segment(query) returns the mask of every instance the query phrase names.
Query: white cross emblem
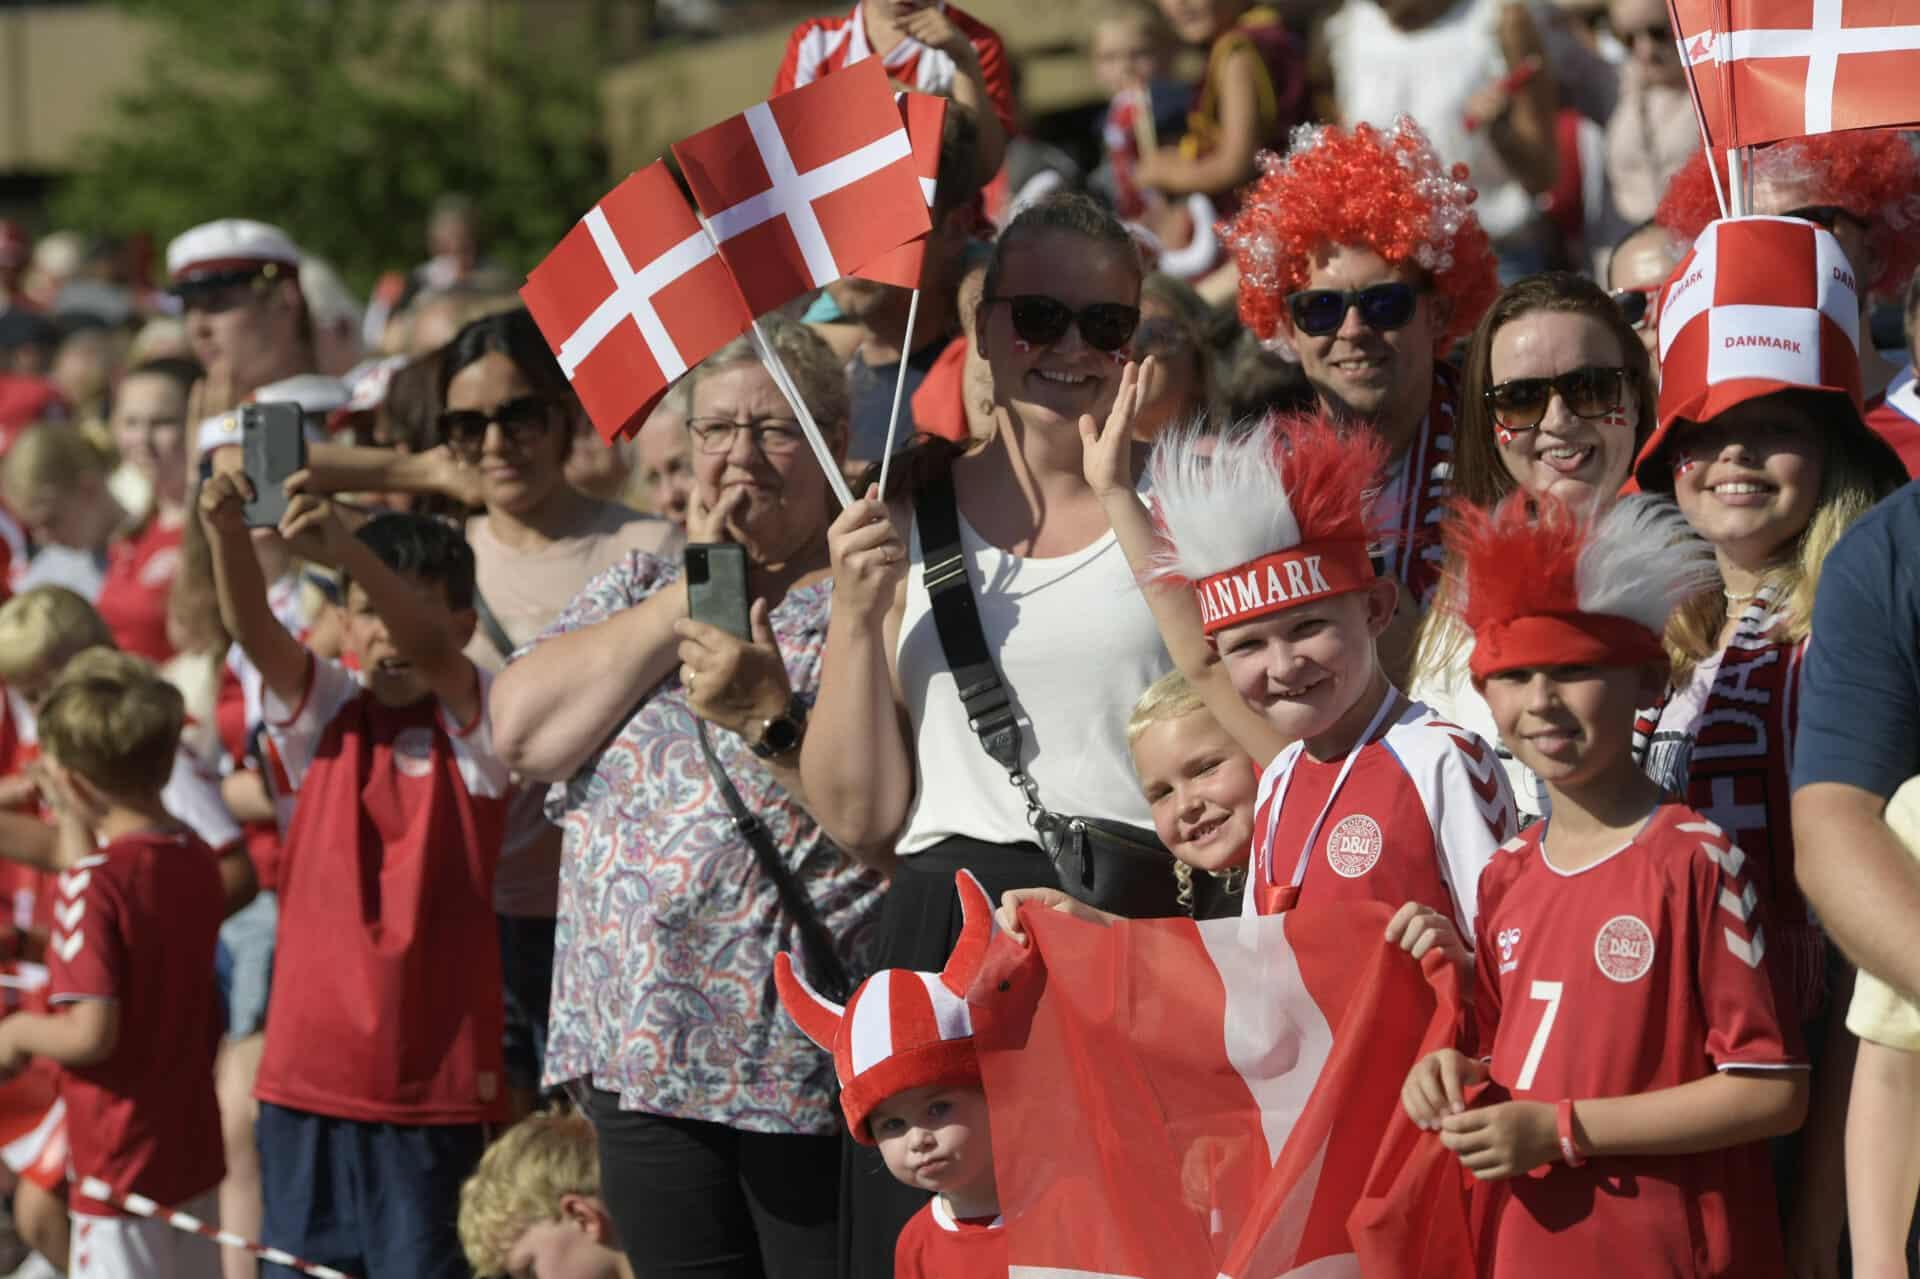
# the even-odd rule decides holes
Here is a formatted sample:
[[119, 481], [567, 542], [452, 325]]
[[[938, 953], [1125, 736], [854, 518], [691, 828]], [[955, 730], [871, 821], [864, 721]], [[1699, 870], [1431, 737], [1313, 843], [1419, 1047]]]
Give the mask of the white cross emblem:
[[652, 301], [656, 295], [716, 253], [705, 232], [697, 230], [636, 273], [601, 207], [595, 206], [582, 220], [613, 280], [614, 289], [562, 344], [556, 359], [570, 381], [579, 366], [622, 321], [632, 318], [667, 381], [677, 380], [688, 368]]

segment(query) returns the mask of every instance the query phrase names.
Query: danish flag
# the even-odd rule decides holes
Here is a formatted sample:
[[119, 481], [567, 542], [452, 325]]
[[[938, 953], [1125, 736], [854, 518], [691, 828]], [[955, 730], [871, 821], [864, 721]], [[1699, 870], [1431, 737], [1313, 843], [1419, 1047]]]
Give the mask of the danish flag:
[[[901, 91], [895, 97], [905, 123], [912, 148], [912, 163], [929, 210], [934, 208], [942, 138], [948, 102], [941, 96]], [[918, 288], [923, 270], [927, 236], [923, 236], [890, 251], [853, 274], [865, 279], [909, 289]]]
[[1920, 77], [1920, 23], [1910, 0], [1669, 0], [1675, 36], [1695, 84], [1709, 145], [1717, 149], [1758, 145], [1786, 138], [1853, 129], [1908, 126], [1920, 121], [1920, 102], [1911, 87]]
[[728, 271], [663, 163], [657, 162], [631, 175], [590, 210], [529, 276], [521, 295], [600, 434], [609, 442], [638, 428], [678, 376], [748, 328], [753, 318]]
[[752, 313], [758, 315], [865, 266], [930, 229], [929, 209], [914, 165], [914, 147], [879, 60], [870, 59], [753, 107], [674, 145], [673, 152]]

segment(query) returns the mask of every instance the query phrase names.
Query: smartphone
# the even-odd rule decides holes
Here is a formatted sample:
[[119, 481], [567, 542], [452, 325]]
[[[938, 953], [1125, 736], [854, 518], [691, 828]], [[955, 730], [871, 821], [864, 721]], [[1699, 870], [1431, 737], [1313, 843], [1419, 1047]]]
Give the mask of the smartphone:
[[747, 584], [747, 561], [745, 548], [736, 542], [688, 544], [684, 553], [684, 566], [691, 619], [719, 627], [743, 640], [751, 639], [750, 606]]
[[248, 527], [270, 527], [278, 524], [289, 502], [283, 483], [306, 465], [306, 447], [301, 407], [295, 403], [248, 404], [240, 410], [244, 470], [256, 496], [244, 506], [244, 520]]

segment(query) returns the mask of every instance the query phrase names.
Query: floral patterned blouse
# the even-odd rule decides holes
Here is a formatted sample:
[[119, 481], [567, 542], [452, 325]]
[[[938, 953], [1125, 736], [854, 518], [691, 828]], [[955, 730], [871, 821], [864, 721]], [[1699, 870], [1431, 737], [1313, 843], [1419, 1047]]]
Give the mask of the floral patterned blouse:
[[[703, 758], [692, 713], [676, 674], [646, 696], [607, 746], [548, 794], [548, 814], [564, 831], [546, 1085], [582, 1080], [619, 1095], [621, 1107], [768, 1133], [832, 1134], [840, 1121], [831, 1101], [832, 1061], [804, 1036], [779, 1005], [772, 974], [775, 953], [802, 950], [799, 933], [733, 822]], [[714, 748], [747, 806], [758, 815], [856, 978], [881, 904], [885, 877], [854, 865], [767, 773], [739, 735], [708, 725]], [[636, 551], [592, 580], [541, 640], [604, 621], [678, 579], [679, 564]], [[810, 704], [816, 694], [829, 614], [831, 583], [790, 591], [769, 618], [795, 691]]]

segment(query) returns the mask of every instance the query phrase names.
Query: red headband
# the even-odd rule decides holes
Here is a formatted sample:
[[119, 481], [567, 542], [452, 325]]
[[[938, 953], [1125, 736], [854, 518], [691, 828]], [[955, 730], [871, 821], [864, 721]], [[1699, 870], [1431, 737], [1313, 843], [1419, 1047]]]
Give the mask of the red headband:
[[1469, 669], [1477, 686], [1494, 674], [1513, 669], [1575, 665], [1634, 666], [1667, 660], [1660, 637], [1632, 620], [1618, 616], [1577, 612], [1527, 615], [1491, 622], [1477, 630]]
[[1368, 587], [1376, 577], [1365, 543], [1353, 541], [1307, 543], [1258, 558], [1228, 571], [1203, 577], [1196, 586], [1205, 634], [1211, 636], [1223, 629], [1296, 606]]

